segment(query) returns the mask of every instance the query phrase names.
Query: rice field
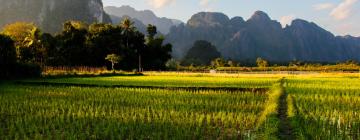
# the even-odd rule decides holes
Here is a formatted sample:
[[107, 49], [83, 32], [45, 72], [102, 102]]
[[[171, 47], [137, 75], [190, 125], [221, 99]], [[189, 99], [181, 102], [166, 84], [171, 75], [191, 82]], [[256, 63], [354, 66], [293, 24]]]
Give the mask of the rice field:
[[294, 132], [299, 139], [360, 139], [360, 79], [352, 78], [301, 78], [288, 80], [286, 87], [288, 95], [288, 102], [289, 108], [288, 115], [294, 128]]
[[234, 77], [198, 76], [166, 76], [162, 75], [160, 76], [124, 76], [102, 77], [76, 78], [53, 78], [37, 80], [27, 80], [27, 82], [41, 82], [60, 83], [79, 84], [102, 85], [119, 85], [130, 86], [128, 85], [137, 86], [147, 86], [170, 87], [230, 87], [253, 88], [266, 88], [271, 87], [273, 83], [277, 81], [280, 78], [248, 78]]
[[[281, 77], [277, 76], [244, 76], [178, 75], [174, 74], [168, 75], [154, 73], [146, 76], [120, 76], [104, 77], [52, 78], [21, 80], [22, 83], [31, 83], [30, 85], [20, 84], [15, 81], [5, 82], [0, 85], [0, 139], [182, 139], [299, 139], [360, 139], [360, 79], [355, 77], [328, 76], [324, 77], [298, 76]], [[161, 89], [152, 87], [188, 87], [192, 90], [177, 88]], [[261, 88], [267, 90], [240, 90], [244, 88], [257, 89]], [[91, 87], [82, 87], [75, 84], [92, 85]], [[107, 87], [103, 85], [118, 85], [115, 87]], [[61, 82], [65, 85], [56, 85]], [[239, 88], [234, 90], [230, 88]]]

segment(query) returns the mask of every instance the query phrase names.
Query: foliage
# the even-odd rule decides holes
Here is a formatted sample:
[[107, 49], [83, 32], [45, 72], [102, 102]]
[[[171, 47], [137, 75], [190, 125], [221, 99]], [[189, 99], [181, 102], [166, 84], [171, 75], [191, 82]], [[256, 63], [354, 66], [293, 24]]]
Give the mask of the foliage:
[[288, 101], [290, 107], [288, 111], [292, 126], [294, 127], [296, 136], [300, 139], [359, 139], [360, 137], [359, 133], [360, 127], [360, 108], [359, 104], [360, 102], [359, 93], [360, 81], [359, 79], [343, 78], [297, 78], [288, 80], [287, 91], [289, 94]]
[[12, 24], [6, 25], [3, 29], [3, 33], [6, 35], [10, 36], [15, 42], [15, 44], [17, 52], [17, 56], [20, 62], [27, 63], [25, 62], [30, 62], [34, 63], [35, 55], [36, 51], [39, 46], [39, 41], [40, 31], [33, 23], [17, 22]]
[[257, 58], [256, 62], [257, 66], [261, 68], [265, 68], [268, 67], [269, 63], [268, 65], [268, 61], [266, 61], [266, 60], [261, 58]]
[[216, 68], [219, 67], [224, 67], [226, 64], [225, 60], [221, 58], [217, 58], [213, 60], [212, 59], [211, 65]]
[[15, 49], [13, 40], [9, 37], [5, 35], [0, 34], [0, 78], [9, 77], [11, 72], [11, 67], [13, 67], [16, 62], [16, 51]]
[[144, 54], [143, 55], [143, 59], [144, 65], [143, 65], [146, 70], [157, 70], [166, 69], [166, 63], [171, 57], [172, 45], [168, 43], [169, 44], [164, 44], [164, 42], [165, 38], [163, 36], [155, 37], [155, 36], [157, 32], [156, 27], [152, 25], [148, 25], [148, 34], [146, 43], [146, 47], [143, 50]]
[[0, 34], [0, 64], [1, 68], [4, 68], [6, 65], [13, 64], [16, 62], [16, 51], [14, 45], [14, 41], [9, 37], [5, 35]]
[[114, 72], [115, 68], [114, 70], [114, 65], [120, 62], [121, 61], [121, 57], [115, 54], [108, 54], [110, 55], [106, 55], [108, 56], [104, 59], [110, 61], [112, 64], [112, 69]]
[[171, 59], [167, 61], [166, 64], [166, 68], [169, 70], [179, 70], [180, 66], [180, 62], [175, 59]]
[[[4, 29], [4, 34], [9, 35], [15, 42], [19, 62], [24, 63], [33, 63], [41, 65], [42, 67], [49, 66], [67, 66], [72, 67], [81, 66], [98, 67], [109, 66], [104, 58], [109, 54], [115, 54], [123, 57], [122, 61], [114, 67], [125, 69], [123, 70], [132, 70], [140, 67], [142, 69], [141, 63], [143, 62], [146, 69], [156, 70], [165, 69], [165, 64], [171, 57], [171, 44], [163, 44], [165, 38], [161, 37], [156, 38], [152, 37], [145, 45], [145, 36], [141, 33], [133, 26], [133, 21], [126, 19], [119, 25], [115, 26], [110, 24], [94, 23], [90, 25], [77, 21], [68, 21], [64, 23], [63, 30], [54, 37], [50, 34], [41, 32], [34, 24], [30, 23], [20, 22], [8, 25]], [[156, 33], [156, 27], [152, 26], [153, 31], [149, 30], [153, 37]], [[144, 60], [141, 60], [142, 56]]]
[[167, 90], [158, 90], [119, 88], [115, 89], [97, 88], [62, 87], [22, 86], [9, 86], [0, 89], [1, 93], [0, 98], [0, 112], [3, 114], [12, 114], [12, 117], [5, 117], [0, 129], [1, 139], [10, 139], [16, 137], [27, 139], [36, 139], [48, 137], [61, 138], [77, 138], [120, 139], [174, 139], [210, 138], [237, 139], [246, 138], [252, 135], [246, 131], [255, 127], [257, 117], [261, 112], [267, 95], [258, 93], [244, 92], [240, 94], [234, 94], [227, 92], [205, 91], [198, 91], [194, 92], [178, 90], [171, 92]]

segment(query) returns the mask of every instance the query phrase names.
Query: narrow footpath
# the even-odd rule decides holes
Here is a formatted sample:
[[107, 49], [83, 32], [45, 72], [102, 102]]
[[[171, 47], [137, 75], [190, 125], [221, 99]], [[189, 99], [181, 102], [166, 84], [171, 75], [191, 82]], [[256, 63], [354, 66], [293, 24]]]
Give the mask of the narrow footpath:
[[278, 109], [278, 117], [280, 121], [279, 132], [279, 138], [282, 140], [294, 140], [295, 138], [293, 134], [292, 135], [292, 130], [290, 122], [288, 118], [288, 108], [287, 97], [288, 95], [285, 90], [285, 86], [284, 88], [286, 81], [284, 77], [281, 81], [282, 94], [281, 95], [279, 100]]

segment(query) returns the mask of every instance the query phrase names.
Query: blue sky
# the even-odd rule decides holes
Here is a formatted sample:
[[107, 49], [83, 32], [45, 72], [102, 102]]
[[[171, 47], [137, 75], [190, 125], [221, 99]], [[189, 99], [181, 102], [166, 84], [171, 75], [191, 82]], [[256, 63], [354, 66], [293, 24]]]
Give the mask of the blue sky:
[[291, 22], [294, 19], [299, 18], [314, 22], [320, 26], [332, 32], [336, 35], [345, 35], [349, 34], [355, 36], [360, 36], [360, 0], [103, 0], [104, 6], [114, 6], [129, 5], [138, 10], [142, 10], [149, 9], [155, 12], [158, 16], [179, 19], [185, 22], [194, 14], [201, 11], [221, 12], [224, 13], [230, 17], [239, 16], [243, 17], [246, 21], [255, 11], [260, 10], [268, 13], [271, 18], [279, 21], [284, 25]]

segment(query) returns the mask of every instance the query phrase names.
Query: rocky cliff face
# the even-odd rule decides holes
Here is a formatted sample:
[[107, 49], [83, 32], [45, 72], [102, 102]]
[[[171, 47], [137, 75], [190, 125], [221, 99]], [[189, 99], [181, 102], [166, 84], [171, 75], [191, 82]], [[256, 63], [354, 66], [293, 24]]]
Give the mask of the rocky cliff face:
[[102, 2], [101, 0], [0, 0], [1, 5], [0, 6], [0, 26], [18, 21], [33, 22], [43, 29], [46, 32], [50, 32], [52, 33], [60, 31], [63, 22], [70, 20], [76, 20], [83, 21], [88, 23], [97, 22], [111, 22], [110, 17], [104, 12]]
[[347, 60], [351, 59], [360, 60], [360, 38], [348, 36], [344, 37], [336, 37], [331, 33], [325, 30], [313, 23], [303, 20], [298, 19], [293, 21], [291, 25], [283, 29], [280, 23], [272, 19], [265, 13], [261, 11], [257, 11], [246, 22], [240, 17], [235, 17], [230, 19], [225, 15], [221, 13], [203, 12], [196, 14], [190, 19], [186, 25], [181, 25], [177, 27], [173, 27], [167, 37], [167, 42], [173, 43], [173, 56], [177, 58], [182, 58], [195, 40], [206, 40], [214, 44], [221, 53], [223, 57], [241, 61], [249, 61], [253, 62], [258, 56], [272, 61], [283, 62], [294, 60], [325, 62], [334, 62]]

